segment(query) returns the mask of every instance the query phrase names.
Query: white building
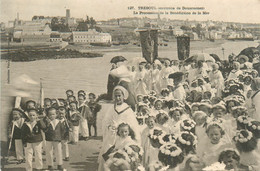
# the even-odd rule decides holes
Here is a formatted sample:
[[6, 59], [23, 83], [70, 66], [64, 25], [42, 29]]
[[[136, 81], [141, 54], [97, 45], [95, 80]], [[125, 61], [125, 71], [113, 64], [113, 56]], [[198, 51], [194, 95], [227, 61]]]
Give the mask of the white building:
[[74, 43], [110, 43], [112, 40], [112, 38], [110, 34], [108, 33], [102, 33], [95, 31], [97, 30], [91, 29], [87, 31], [76, 31], [72, 32], [73, 40]]

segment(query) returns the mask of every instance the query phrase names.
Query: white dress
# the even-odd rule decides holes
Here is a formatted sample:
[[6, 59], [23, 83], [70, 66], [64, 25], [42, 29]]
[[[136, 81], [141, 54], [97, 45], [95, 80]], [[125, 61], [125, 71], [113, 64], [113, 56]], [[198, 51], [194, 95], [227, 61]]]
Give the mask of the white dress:
[[217, 97], [221, 97], [221, 93], [224, 88], [224, 79], [222, 73], [218, 70], [216, 71], [212, 71], [209, 75], [209, 80], [212, 86], [216, 88], [217, 91], [216, 94]]
[[103, 140], [102, 148], [101, 148], [99, 156], [99, 171], [103, 171], [103, 167], [104, 161], [102, 157], [102, 153], [103, 155], [109, 148], [115, 144], [116, 139], [117, 135], [116, 134], [116, 130], [112, 129], [113, 128], [117, 128], [119, 124], [123, 122], [128, 124], [133, 130], [134, 131], [137, 143], [140, 143], [140, 136], [141, 131], [137, 122], [135, 113], [133, 111], [126, 103], [121, 104], [123, 105], [111, 105], [110, 109], [109, 107], [106, 114], [102, 122]]
[[240, 74], [242, 74], [244, 73], [240, 70], [232, 70], [229, 75], [228, 78], [228, 80], [232, 79], [236, 79]]
[[152, 72], [152, 89], [156, 91], [158, 95], [161, 91], [160, 82], [160, 71], [158, 69], [154, 69]]
[[168, 68], [163, 68], [160, 73], [161, 87], [161, 89], [166, 88], [167, 88], [167, 86], [169, 83], [170, 85], [172, 81], [173, 80], [168, 78], [168, 77], [172, 72], [173, 74], [173, 69], [170, 67], [166, 67]]
[[[201, 159], [202, 157], [202, 161], [206, 164], [204, 165], [209, 166], [212, 164], [216, 162], [218, 162], [218, 158], [220, 154], [225, 148], [229, 148], [233, 146], [232, 145], [227, 143], [222, 140], [224, 139], [220, 139], [220, 142], [217, 144], [212, 144], [208, 138], [207, 142], [205, 142], [204, 147], [207, 147], [205, 148], [204, 148], [203, 152], [197, 152], [198, 156], [200, 154], [202, 154]], [[199, 149], [201, 149], [200, 147]]]
[[139, 94], [146, 95], [147, 93], [147, 87], [145, 81], [146, 72], [143, 70], [144, 71], [140, 71], [136, 73], [135, 80], [135, 94]]
[[177, 99], [181, 101], [184, 101], [186, 98], [186, 92], [182, 84], [180, 82], [180, 84], [176, 86], [174, 92], [173, 90], [172, 95], [173, 99]]

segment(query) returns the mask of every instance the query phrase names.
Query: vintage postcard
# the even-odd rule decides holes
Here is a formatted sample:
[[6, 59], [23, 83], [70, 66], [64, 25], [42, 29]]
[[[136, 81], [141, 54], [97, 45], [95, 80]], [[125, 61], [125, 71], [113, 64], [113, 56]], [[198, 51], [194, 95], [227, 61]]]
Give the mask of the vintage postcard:
[[260, 9], [260, 0], [86, 0], [0, 0], [1, 50], [1, 161], [1, 170], [5, 171], [22, 170], [115, 171], [188, 171], [260, 170]]

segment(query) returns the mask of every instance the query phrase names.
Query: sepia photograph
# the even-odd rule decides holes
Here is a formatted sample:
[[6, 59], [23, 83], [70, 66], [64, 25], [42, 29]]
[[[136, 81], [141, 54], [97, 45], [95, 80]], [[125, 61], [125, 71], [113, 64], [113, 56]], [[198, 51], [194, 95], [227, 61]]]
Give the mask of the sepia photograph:
[[1, 170], [6, 171], [136, 171], [260, 171], [260, 0], [78, 0], [0, 0], [0, 27], [1, 88], [0, 120]]

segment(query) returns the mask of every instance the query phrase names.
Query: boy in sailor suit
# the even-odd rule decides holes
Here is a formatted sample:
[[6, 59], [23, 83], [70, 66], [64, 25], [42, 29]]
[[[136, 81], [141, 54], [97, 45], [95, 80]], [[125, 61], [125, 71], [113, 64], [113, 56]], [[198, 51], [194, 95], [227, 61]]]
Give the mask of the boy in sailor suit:
[[65, 157], [64, 161], [69, 161], [69, 149], [68, 144], [69, 136], [69, 132], [73, 131], [72, 130], [72, 126], [71, 122], [67, 120], [66, 115], [66, 111], [65, 106], [60, 106], [58, 109], [59, 119], [64, 128], [64, 131], [61, 138], [62, 148], [64, 158]]
[[25, 148], [26, 168], [27, 171], [32, 171], [32, 166], [33, 152], [35, 155], [35, 161], [36, 169], [42, 169], [43, 165], [42, 160], [42, 144], [43, 138], [41, 132], [45, 127], [45, 125], [41, 123], [43, 122], [38, 121], [38, 114], [36, 109], [29, 109], [28, 112], [29, 121], [24, 123], [21, 129], [21, 132], [22, 142]]
[[63, 125], [57, 117], [57, 112], [55, 108], [54, 107], [50, 107], [47, 112], [47, 116], [43, 121], [45, 122], [46, 126], [45, 131], [44, 129], [46, 140], [46, 160], [48, 167], [48, 169], [53, 169], [54, 164], [53, 163], [53, 150], [55, 150], [54, 154], [56, 158], [56, 161], [58, 166], [58, 170], [61, 170], [63, 162], [62, 161], [62, 152], [61, 143], [62, 137], [64, 130], [65, 129]]
[[12, 111], [12, 120], [10, 124], [9, 123], [8, 135], [10, 136], [8, 137], [13, 139], [15, 144], [15, 149], [17, 161], [18, 161], [17, 164], [20, 164], [24, 162], [23, 146], [21, 138], [21, 129], [25, 120], [22, 116], [23, 111], [22, 113], [21, 109], [15, 108]]

